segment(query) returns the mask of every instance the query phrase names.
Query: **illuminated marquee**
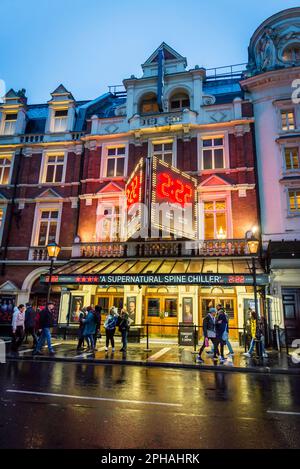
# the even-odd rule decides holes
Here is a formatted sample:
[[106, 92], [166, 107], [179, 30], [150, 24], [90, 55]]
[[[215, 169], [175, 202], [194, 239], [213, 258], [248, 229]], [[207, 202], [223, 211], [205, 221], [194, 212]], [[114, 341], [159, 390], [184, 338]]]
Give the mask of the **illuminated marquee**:
[[143, 175], [144, 167], [144, 162], [143, 158], [141, 158], [127, 181], [125, 189], [126, 199], [127, 225], [127, 239], [131, 237], [140, 230], [143, 215], [142, 211], [142, 207], [144, 188], [144, 179]]
[[164, 232], [170, 232], [181, 238], [195, 239], [197, 231], [196, 202], [197, 201], [196, 180], [189, 175], [154, 157], [153, 160], [152, 193], [151, 216], [151, 221], [154, 227], [158, 228]]

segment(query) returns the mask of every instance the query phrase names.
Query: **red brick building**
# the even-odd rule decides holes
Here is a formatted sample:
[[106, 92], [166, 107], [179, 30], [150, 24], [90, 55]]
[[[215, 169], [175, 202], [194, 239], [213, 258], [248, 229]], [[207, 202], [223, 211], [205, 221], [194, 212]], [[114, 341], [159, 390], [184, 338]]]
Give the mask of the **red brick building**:
[[[99, 303], [106, 310], [112, 305], [126, 305], [135, 312], [136, 324], [148, 322], [157, 326], [163, 324], [176, 325], [184, 320], [198, 324], [209, 303], [224, 302], [235, 328], [243, 325], [245, 312], [253, 299], [253, 287], [246, 280], [237, 284], [232, 276], [230, 285], [226, 276], [238, 274], [251, 275], [251, 265], [244, 234], [259, 223], [256, 180], [252, 106], [245, 98], [239, 84], [240, 74], [220, 74], [197, 67], [187, 70], [187, 60], [163, 42], [142, 66], [143, 77], [124, 79], [123, 88], [111, 88], [109, 92], [92, 101], [77, 101], [62, 84], [51, 95], [51, 99], [46, 104], [30, 105], [23, 92], [9, 91], [0, 107], [0, 172], [1, 260], [0, 282], [1, 322], [5, 321], [12, 304], [30, 300], [37, 304], [45, 303], [47, 285], [40, 282], [40, 276], [48, 272], [49, 266], [46, 245], [54, 240], [62, 247], [55, 265], [61, 273], [83, 275], [90, 273], [134, 274], [219, 274], [220, 284], [212, 282], [184, 283], [155, 285], [122, 283], [118, 285], [98, 281], [91, 285], [86, 282], [57, 284], [52, 286], [52, 295], [57, 304], [60, 322], [76, 322], [76, 315], [82, 304]], [[172, 236], [162, 239], [140, 239], [128, 245], [126, 234], [126, 182], [141, 158], [152, 163], [154, 157], [196, 180], [197, 204], [196, 208], [197, 228], [194, 239], [195, 244], [189, 247]], [[148, 195], [148, 208], [152, 205]]]

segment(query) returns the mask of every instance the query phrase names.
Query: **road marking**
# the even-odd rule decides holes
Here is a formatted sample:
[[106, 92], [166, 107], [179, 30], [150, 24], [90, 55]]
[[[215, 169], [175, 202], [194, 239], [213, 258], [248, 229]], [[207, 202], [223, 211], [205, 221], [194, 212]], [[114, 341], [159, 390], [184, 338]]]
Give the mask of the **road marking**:
[[267, 413], [281, 414], [286, 415], [296, 415], [300, 416], [300, 412], [296, 412], [284, 411], [280, 411], [268, 410]]
[[[21, 354], [27, 353], [29, 352], [33, 352], [34, 350], [34, 348], [30, 349], [22, 350], [18, 353]], [[52, 344], [52, 347], [55, 347], [59, 345], [63, 344], [63, 342], [58, 342], [60, 343], [56, 343]], [[47, 347], [47, 345], [43, 346], [46, 347]]]
[[[72, 358], [80, 358], [84, 357], [83, 358], [93, 355], [93, 352], [84, 352], [82, 353], [77, 355]], [[103, 346], [96, 350], [99, 351], [103, 351], [105, 350], [105, 346]]]
[[148, 361], [153, 360], [155, 360], [159, 358], [170, 350], [171, 350], [170, 346], [168, 349], [167, 347], [162, 349], [161, 350], [154, 354], [149, 357], [148, 356]]
[[56, 397], [73, 399], [88, 400], [105, 401], [123, 403], [137, 404], [156, 405], [161, 406], [178, 407], [182, 407], [182, 404], [169, 403], [144, 401], [134, 400], [121, 399], [105, 398], [100, 397], [82, 396], [70, 395], [51, 393], [36, 392], [32, 391], [19, 390], [7, 389], [6, 392], [10, 393], [14, 393], [32, 395], [51, 397]]

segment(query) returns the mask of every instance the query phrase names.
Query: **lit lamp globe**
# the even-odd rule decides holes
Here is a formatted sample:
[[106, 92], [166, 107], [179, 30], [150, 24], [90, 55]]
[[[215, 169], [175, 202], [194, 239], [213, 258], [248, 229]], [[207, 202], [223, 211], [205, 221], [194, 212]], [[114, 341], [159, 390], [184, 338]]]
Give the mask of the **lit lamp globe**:
[[221, 226], [219, 230], [217, 233], [217, 238], [221, 240], [226, 238], [226, 234]]
[[49, 243], [47, 246], [48, 257], [51, 259], [57, 258], [61, 249], [59, 245], [57, 243], [53, 242], [54, 243]]
[[247, 240], [248, 249], [250, 253], [250, 254], [254, 255], [257, 254], [258, 251], [259, 241], [254, 235], [253, 233], [251, 237], [251, 238]]

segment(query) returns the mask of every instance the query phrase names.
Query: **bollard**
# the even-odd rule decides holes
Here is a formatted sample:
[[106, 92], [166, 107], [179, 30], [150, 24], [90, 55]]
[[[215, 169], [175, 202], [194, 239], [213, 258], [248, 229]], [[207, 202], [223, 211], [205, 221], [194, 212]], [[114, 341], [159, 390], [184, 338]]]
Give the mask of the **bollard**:
[[198, 342], [197, 337], [197, 327], [195, 324], [194, 329], [194, 352], [196, 352], [196, 346]]
[[244, 326], [243, 330], [244, 344], [244, 350], [246, 354], [247, 351], [247, 347], [246, 334], [246, 330]]
[[286, 325], [284, 329], [285, 331], [285, 338], [286, 352], [289, 357], [289, 350], [288, 339], [288, 335]]
[[149, 352], [152, 350], [149, 347], [149, 325], [147, 322], [146, 327], [146, 349], [144, 349], [145, 352]]

